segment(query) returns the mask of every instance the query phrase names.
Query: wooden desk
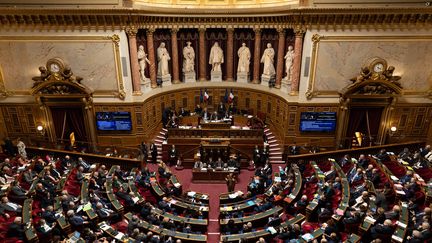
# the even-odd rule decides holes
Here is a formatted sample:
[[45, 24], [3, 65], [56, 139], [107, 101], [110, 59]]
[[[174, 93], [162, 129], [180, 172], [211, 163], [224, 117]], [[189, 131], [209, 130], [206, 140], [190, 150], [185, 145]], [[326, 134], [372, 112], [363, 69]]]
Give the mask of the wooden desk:
[[[333, 165], [338, 175], [341, 180], [342, 190], [342, 196], [341, 200], [339, 204], [338, 210], [341, 210], [345, 215], [345, 212], [349, 205], [350, 197], [350, 186], [345, 173], [343, 172], [341, 167], [339, 165], [335, 160], [332, 160]], [[335, 214], [331, 217], [337, 221], [339, 221], [342, 219], [343, 215], [341, 215]]]
[[193, 169], [192, 172], [192, 181], [195, 183], [209, 183], [222, 184], [226, 182], [225, 179], [226, 178], [228, 174], [232, 173], [237, 176], [238, 172], [225, 170], [210, 170], [204, 171], [200, 169]]
[[[325, 176], [318, 166], [317, 166], [316, 162], [312, 161], [311, 164], [312, 167], [315, 173], [315, 175], [321, 185], [324, 185], [325, 180]], [[318, 205], [317, 200], [315, 200], [315, 199], [311, 201], [306, 208], [306, 216], [309, 220], [309, 218]]]
[[[88, 194], [88, 180], [86, 179], [84, 179], [82, 184], [81, 187], [81, 202], [84, 204], [89, 203]], [[93, 209], [94, 208], [90, 208], [90, 209], [85, 211], [90, 220], [96, 219], [97, 215]]]
[[208, 223], [208, 219], [188, 218], [172, 214], [167, 212], [163, 212], [161, 209], [157, 208], [153, 208], [152, 211], [153, 212], [158, 215], [164, 217], [168, 218], [173, 221], [174, 221], [176, 225], [179, 224], [183, 223], [190, 224], [193, 230], [200, 230], [201, 232], [205, 232], [207, 228]]
[[114, 229], [104, 221], [104, 222], [99, 223], [98, 226], [102, 231], [106, 233], [111, 237], [121, 242], [131, 242], [129, 243], [135, 242], [135, 240], [120, 232]]
[[155, 176], [152, 176], [150, 179], [150, 183], [152, 187], [153, 191], [159, 199], [163, 197], [164, 195], [165, 197], [165, 193], [161, 187]]
[[31, 221], [32, 209], [32, 204], [33, 200], [31, 199], [26, 199], [24, 202], [22, 210], [22, 220], [23, 224], [28, 225], [29, 225], [28, 229], [26, 226], [25, 231], [25, 235], [28, 242], [37, 241], [37, 236], [34, 228]]
[[184, 202], [185, 201], [180, 201], [173, 198], [168, 198], [171, 205], [176, 207], [180, 209], [181, 210], [187, 209], [192, 210], [199, 211], [204, 215], [202, 216], [207, 217], [208, 215], [209, 210], [209, 206], [205, 206], [188, 203]]
[[355, 234], [351, 234], [347, 239], [345, 242], [346, 243], [357, 243], [361, 241], [361, 237], [359, 235]]
[[220, 208], [220, 212], [228, 212], [241, 211], [246, 210], [252, 208], [262, 201], [262, 199], [258, 198], [254, 200], [248, 200], [242, 203], [238, 204], [233, 204], [229, 206], [227, 205], [221, 205]]
[[202, 129], [196, 128], [184, 129], [178, 128], [168, 128], [168, 141], [170, 144], [175, 143], [181, 143], [186, 141], [193, 142], [194, 140], [199, 141], [203, 138], [225, 138], [245, 140], [253, 139], [258, 141], [262, 141], [263, 133], [263, 129], [229, 129], [231, 128], [223, 129], [208, 129], [200, 128]]
[[300, 236], [300, 242], [311, 242], [320, 237], [324, 234], [324, 231], [320, 228], [317, 229], [313, 232], [311, 233], [312, 237], [311, 239], [307, 240], [304, 238], [303, 239], [304, 234], [301, 238]]
[[[174, 231], [158, 227], [145, 221], [141, 220], [142, 221], [138, 224], [138, 228], [139, 227], [152, 232], [159, 235], [164, 236], [162, 235], [170, 236], [176, 239], [181, 239], [183, 243], [184, 242], [207, 242], [207, 237], [206, 235], [198, 234], [190, 234], [177, 231]], [[133, 214], [129, 213], [125, 215], [125, 218], [130, 221], [131, 217], [132, 219], [132, 215]]]
[[231, 126], [231, 120], [227, 121], [209, 121], [207, 122], [201, 121], [200, 126], [201, 124], [201, 128], [206, 129], [229, 129]]
[[295, 178], [295, 186], [291, 193], [284, 199], [285, 202], [289, 204], [299, 196], [303, 183], [302, 177], [299, 169], [298, 166], [293, 166], [292, 168], [294, 172]]
[[[277, 206], [270, 209], [263, 212], [262, 212], [248, 216], [239, 218], [231, 218], [234, 222], [234, 224], [241, 224], [241, 225], [245, 224], [252, 221], [252, 225], [255, 227], [263, 226], [263, 224], [267, 223], [269, 217], [275, 214], [275, 213], [279, 214], [283, 211], [283, 207]], [[229, 220], [232, 220], [230, 219], [220, 219], [220, 225], [223, 226], [227, 225]]]
[[[255, 240], [261, 237], [268, 238], [271, 236], [270, 232], [266, 229], [262, 229], [254, 232], [250, 232], [242, 234], [223, 235], [222, 234], [220, 239], [222, 243], [223, 242], [238, 242], [242, 239], [246, 239], [248, 243], [249, 242], [255, 242]], [[305, 219], [305, 216], [299, 213], [296, 217], [286, 221], [283, 223], [278, 227], [274, 227], [277, 231], [280, 227], [284, 227], [288, 225], [298, 224], [299, 223]]]
[[401, 212], [398, 222], [400, 222], [397, 226], [395, 231], [392, 236], [392, 242], [403, 243], [405, 240], [409, 218], [409, 215], [408, 206], [406, 203], [402, 203]]
[[135, 203], [141, 204], [145, 202], [145, 200], [138, 191], [137, 187], [136, 189], [135, 181], [137, 168], [133, 168], [135, 169], [132, 169], [128, 179], [128, 186], [131, 193], [133, 194], [134, 198], [136, 198], [139, 200]]

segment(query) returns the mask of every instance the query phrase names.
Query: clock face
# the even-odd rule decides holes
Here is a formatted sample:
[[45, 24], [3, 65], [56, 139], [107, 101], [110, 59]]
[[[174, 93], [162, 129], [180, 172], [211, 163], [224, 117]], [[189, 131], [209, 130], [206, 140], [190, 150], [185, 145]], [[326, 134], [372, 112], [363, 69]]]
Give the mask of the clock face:
[[50, 71], [56, 73], [60, 71], [60, 68], [58, 64], [54, 63], [53, 63], [48, 67], [50, 67]]
[[375, 64], [373, 68], [374, 72], [380, 73], [384, 71], [384, 65], [382, 63], [379, 63]]

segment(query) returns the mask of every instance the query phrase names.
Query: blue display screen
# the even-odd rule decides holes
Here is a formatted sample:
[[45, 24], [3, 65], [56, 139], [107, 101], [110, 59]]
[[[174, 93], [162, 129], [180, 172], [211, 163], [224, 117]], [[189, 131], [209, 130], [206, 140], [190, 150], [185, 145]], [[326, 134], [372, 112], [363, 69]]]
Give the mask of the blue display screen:
[[132, 125], [131, 116], [130, 112], [96, 112], [96, 119], [97, 129], [101, 131], [128, 131], [132, 130]]
[[303, 132], [334, 132], [336, 129], [336, 112], [303, 112], [301, 113], [300, 124], [300, 131]]

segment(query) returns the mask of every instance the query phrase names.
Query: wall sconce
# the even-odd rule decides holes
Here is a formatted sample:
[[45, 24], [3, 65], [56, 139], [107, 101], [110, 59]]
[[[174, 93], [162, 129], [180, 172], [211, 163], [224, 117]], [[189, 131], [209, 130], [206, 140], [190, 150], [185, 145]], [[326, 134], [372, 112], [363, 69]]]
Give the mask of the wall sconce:
[[45, 130], [43, 125], [42, 124], [38, 124], [36, 127], [37, 132], [43, 136], [45, 134]]
[[390, 128], [389, 135], [391, 136], [395, 136], [397, 131], [397, 127], [395, 126], [391, 126]]

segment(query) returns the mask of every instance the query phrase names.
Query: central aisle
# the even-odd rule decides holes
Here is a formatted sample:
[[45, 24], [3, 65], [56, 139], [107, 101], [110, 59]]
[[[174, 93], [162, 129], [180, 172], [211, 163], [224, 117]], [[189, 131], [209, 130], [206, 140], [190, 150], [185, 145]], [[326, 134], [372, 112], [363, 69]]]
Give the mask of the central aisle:
[[[171, 171], [177, 176], [182, 185], [184, 191], [190, 190], [209, 194], [210, 199], [209, 202], [210, 211], [209, 212], [209, 225], [207, 230], [208, 234], [208, 242], [219, 242], [220, 236], [219, 221], [219, 195], [227, 192], [227, 188], [226, 184], [214, 184], [192, 183], [192, 173], [191, 169], [185, 169], [181, 171], [176, 170], [174, 167], [171, 167]], [[235, 187], [235, 191], [240, 190], [246, 193], [248, 184], [254, 174], [254, 171], [250, 171], [243, 169], [238, 177], [238, 181]]]

